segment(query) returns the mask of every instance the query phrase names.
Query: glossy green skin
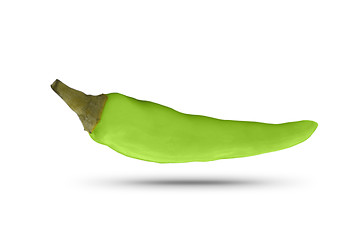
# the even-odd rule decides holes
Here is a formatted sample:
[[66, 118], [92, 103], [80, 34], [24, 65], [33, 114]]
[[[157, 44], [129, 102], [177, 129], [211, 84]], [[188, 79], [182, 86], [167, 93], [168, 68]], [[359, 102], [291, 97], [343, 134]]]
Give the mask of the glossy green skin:
[[317, 123], [312, 121], [302, 121], [279, 124], [274, 124], [216, 119], [204, 116], [185, 114], [162, 105], [147, 101], [142, 101], [117, 93], [107, 94], [108, 98], [102, 113], [100, 121], [90, 135], [94, 141], [108, 146], [121, 154], [138, 159], [161, 163], [176, 163], [200, 161], [209, 161], [221, 159], [245, 157], [284, 149], [300, 143], [309, 138], [317, 127]]

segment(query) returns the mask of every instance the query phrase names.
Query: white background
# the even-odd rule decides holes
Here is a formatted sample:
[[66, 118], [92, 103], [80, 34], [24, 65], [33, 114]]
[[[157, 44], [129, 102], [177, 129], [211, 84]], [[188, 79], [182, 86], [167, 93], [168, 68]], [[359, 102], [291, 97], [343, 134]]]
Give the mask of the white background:
[[[198, 0], [168, 1], [0, 1], [1, 154], [0, 169], [0, 238], [5, 240], [20, 239], [54, 240], [105, 239], [279, 239], [362, 239], [361, 224], [361, 179], [361, 88], [358, 84], [362, 76], [362, 13], [361, 1], [204, 1]], [[83, 129], [77, 117], [49, 86], [57, 78], [72, 87], [90, 94], [118, 92], [137, 98], [157, 102], [183, 112], [229, 119], [277, 123], [307, 119], [316, 121], [320, 124], [313, 136], [302, 144], [282, 151], [245, 158], [222, 160], [207, 163], [159, 164], [128, 158], [94, 142]]]

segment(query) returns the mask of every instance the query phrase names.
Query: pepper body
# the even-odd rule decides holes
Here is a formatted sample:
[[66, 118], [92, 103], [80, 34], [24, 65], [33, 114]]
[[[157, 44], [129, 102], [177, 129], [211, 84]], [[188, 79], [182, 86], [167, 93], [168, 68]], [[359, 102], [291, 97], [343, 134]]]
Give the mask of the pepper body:
[[186, 114], [156, 103], [136, 99], [117, 93], [110, 93], [104, 106], [100, 120], [89, 136], [95, 141], [108, 146], [121, 154], [138, 159], [161, 163], [175, 163], [201, 161], [209, 161], [221, 159], [245, 157], [284, 149], [300, 143], [309, 138], [317, 127], [317, 123], [308, 120], [278, 124], [273, 124], [254, 122], [227, 120], [218, 119], [204, 116]]

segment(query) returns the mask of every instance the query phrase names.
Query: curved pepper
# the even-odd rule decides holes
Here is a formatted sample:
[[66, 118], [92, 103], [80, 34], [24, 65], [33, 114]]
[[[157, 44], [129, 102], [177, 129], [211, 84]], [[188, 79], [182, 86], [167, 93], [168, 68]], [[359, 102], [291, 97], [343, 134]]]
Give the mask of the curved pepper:
[[[310, 137], [317, 127], [317, 122], [307, 120], [277, 124], [228, 120], [224, 120], [198, 115], [192, 115], [179, 112], [173, 109], [156, 103], [140, 100], [117, 93], [95, 96], [86, 95], [65, 85], [57, 79], [51, 86], [80, 117], [85, 128], [89, 133], [91, 138], [98, 143], [106, 145], [122, 154], [133, 158], [160, 163], [175, 163], [199, 161], [209, 161], [221, 159], [245, 157], [279, 150], [291, 147], [304, 141]], [[79, 95], [84, 97], [75, 97]]]

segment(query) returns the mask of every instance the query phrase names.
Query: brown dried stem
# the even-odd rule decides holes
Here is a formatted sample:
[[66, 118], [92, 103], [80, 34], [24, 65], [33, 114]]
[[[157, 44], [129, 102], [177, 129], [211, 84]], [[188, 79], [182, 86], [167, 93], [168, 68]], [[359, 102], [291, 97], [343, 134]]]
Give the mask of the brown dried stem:
[[51, 87], [67, 104], [79, 117], [84, 127], [84, 130], [90, 133], [93, 131], [100, 119], [105, 104], [107, 100], [107, 95], [103, 94], [95, 96], [91, 95], [87, 95], [80, 91], [71, 88], [66, 85], [57, 79], [52, 83]]

